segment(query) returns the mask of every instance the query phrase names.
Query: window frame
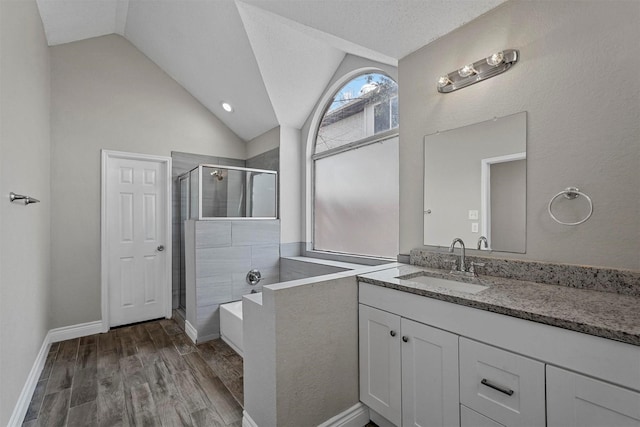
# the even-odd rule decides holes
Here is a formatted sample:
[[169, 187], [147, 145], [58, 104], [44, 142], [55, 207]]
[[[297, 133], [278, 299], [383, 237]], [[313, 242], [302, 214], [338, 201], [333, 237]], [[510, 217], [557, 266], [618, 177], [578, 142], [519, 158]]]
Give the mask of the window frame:
[[[374, 265], [397, 260], [394, 258], [381, 257], [334, 251], [320, 250], [315, 248], [315, 203], [316, 183], [315, 164], [317, 160], [360, 148], [399, 136], [399, 126], [360, 139], [316, 154], [315, 149], [322, 122], [329, 109], [331, 103], [342, 88], [362, 75], [371, 74], [380, 74], [397, 84], [397, 80], [383, 70], [367, 68], [348, 73], [332, 85], [331, 90], [327, 90], [323, 97], [319, 100], [311, 130], [307, 146], [308, 153], [307, 158], [307, 177], [311, 185], [307, 186], [308, 194], [306, 201], [306, 206], [309, 211], [305, 218], [309, 221], [305, 235], [310, 238], [307, 248], [303, 248], [303, 255], [348, 262]], [[399, 99], [397, 94], [388, 99], [389, 104], [390, 124], [392, 123], [391, 99]], [[381, 102], [372, 105], [374, 107]]]

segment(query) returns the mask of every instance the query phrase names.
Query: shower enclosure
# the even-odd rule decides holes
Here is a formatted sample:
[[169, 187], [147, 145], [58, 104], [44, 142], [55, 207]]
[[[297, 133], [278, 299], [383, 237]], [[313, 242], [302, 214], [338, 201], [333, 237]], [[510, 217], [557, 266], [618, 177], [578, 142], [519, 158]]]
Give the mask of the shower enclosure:
[[206, 220], [224, 218], [276, 219], [277, 215], [277, 200], [276, 196], [277, 180], [277, 171], [215, 165], [203, 164], [180, 176], [181, 202], [184, 206], [186, 219]]
[[185, 291], [186, 287], [185, 226], [185, 220], [234, 220], [277, 219], [277, 171], [207, 164], [201, 164], [178, 177], [180, 193], [180, 277], [179, 309], [184, 310], [186, 305]]

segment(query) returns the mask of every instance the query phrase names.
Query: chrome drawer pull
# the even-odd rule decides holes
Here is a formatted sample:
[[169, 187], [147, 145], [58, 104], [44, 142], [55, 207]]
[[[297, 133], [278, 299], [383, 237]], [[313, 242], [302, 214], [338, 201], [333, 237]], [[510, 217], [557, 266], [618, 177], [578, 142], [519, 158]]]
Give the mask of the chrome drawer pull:
[[493, 389], [510, 396], [514, 395], [514, 391], [510, 389], [505, 388], [499, 385], [493, 383], [488, 380], [483, 378], [481, 381], [481, 385], [482, 384]]

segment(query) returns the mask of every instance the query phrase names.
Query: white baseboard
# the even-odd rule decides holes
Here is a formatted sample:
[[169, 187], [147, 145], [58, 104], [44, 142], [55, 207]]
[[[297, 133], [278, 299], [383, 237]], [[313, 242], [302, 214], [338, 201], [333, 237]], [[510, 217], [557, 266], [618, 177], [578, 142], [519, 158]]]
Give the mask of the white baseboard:
[[318, 426], [319, 427], [361, 427], [366, 425], [370, 421], [368, 407], [360, 402], [358, 403], [339, 414], [331, 418]]
[[53, 329], [49, 330], [43, 341], [42, 345], [17, 401], [8, 424], [9, 427], [20, 427], [26, 414], [38, 381], [46, 362], [47, 356], [52, 343], [78, 338], [103, 332], [103, 326], [102, 321], [95, 321], [86, 323]]
[[257, 425], [246, 411], [243, 411], [242, 426], [243, 427], [258, 427], [258, 425]]
[[212, 334], [200, 336], [200, 334], [197, 339], [197, 343], [199, 344], [202, 343], [216, 339], [220, 338], [220, 334], [219, 333], [216, 333]]
[[185, 332], [190, 339], [195, 343], [199, 344], [205, 342], [220, 338], [220, 334], [218, 333], [206, 335], [198, 335], [197, 329], [187, 320], [185, 320]]
[[[369, 408], [360, 402], [358, 403], [339, 414], [322, 423], [317, 427], [363, 427], [370, 421], [369, 414]], [[247, 412], [243, 410], [242, 427], [259, 427], [250, 416]]]
[[51, 344], [51, 331], [49, 331], [44, 339], [41, 347], [21, 392], [19, 396], [10, 419], [6, 427], [20, 427], [22, 424], [28, 409], [39, 378], [43, 370]]
[[95, 322], [90, 322], [53, 329], [48, 332], [52, 343], [68, 340], [100, 333], [104, 332], [102, 321], [93, 321]]
[[196, 328], [187, 320], [185, 318], [185, 332], [190, 339], [191, 339], [194, 344], [198, 341], [197, 332]]

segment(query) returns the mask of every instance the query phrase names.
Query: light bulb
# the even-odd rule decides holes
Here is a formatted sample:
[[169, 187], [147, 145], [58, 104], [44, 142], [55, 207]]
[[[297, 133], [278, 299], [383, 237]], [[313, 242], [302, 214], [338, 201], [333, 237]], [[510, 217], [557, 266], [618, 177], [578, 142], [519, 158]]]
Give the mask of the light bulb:
[[222, 102], [221, 104], [223, 109], [228, 112], [233, 112], [233, 108], [230, 104], [226, 102]]
[[440, 77], [437, 84], [439, 88], [445, 87], [446, 86], [451, 83], [452, 83], [448, 76], [445, 75], [445, 76]]
[[502, 51], [500, 52], [495, 53], [489, 57], [485, 58], [488, 65], [493, 66], [497, 66], [502, 63], [504, 59], [504, 55]]
[[477, 71], [474, 69], [473, 64], [468, 64], [470, 65], [465, 65], [465, 66], [458, 70], [458, 74], [462, 77], [464, 78], [469, 76], [473, 74], [477, 74]]

